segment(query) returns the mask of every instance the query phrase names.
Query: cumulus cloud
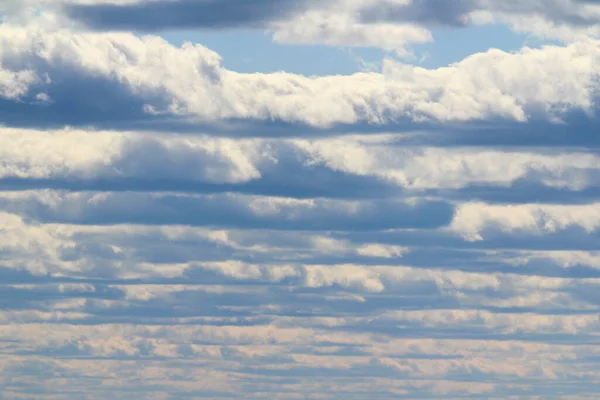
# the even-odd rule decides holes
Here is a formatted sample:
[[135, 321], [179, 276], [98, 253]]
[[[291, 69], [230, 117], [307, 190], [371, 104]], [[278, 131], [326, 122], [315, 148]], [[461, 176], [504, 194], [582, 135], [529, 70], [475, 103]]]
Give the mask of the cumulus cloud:
[[568, 206], [558, 205], [542, 205], [536, 204], [501, 206], [494, 206], [478, 203], [463, 204], [458, 210], [451, 225], [451, 229], [463, 235], [471, 240], [481, 240], [483, 231], [497, 229], [504, 231], [527, 231], [539, 234], [554, 232], [573, 227], [579, 228], [589, 233], [595, 232], [600, 226], [600, 208], [598, 204], [592, 204]]
[[398, 24], [383, 23], [371, 25], [357, 21], [351, 13], [347, 14], [333, 9], [332, 10], [307, 12], [297, 17], [291, 22], [287, 21], [273, 24], [273, 39], [277, 42], [299, 44], [317, 44], [333, 46], [370, 47], [380, 48], [392, 52], [401, 57], [410, 56], [409, 45], [428, 43], [433, 41], [432, 33], [421, 26], [410, 24]]
[[151, 180], [159, 180], [187, 175], [190, 181], [221, 182], [242, 182], [258, 178], [261, 176], [252, 162], [262, 157], [268, 160], [268, 153], [263, 155], [260, 148], [251, 141], [236, 141], [206, 137], [184, 138], [169, 138], [123, 132], [98, 132], [66, 129], [51, 132], [11, 129], [2, 129], [1, 135], [3, 164], [0, 170], [0, 178], [58, 179], [63, 178], [71, 180], [114, 179], [136, 177]]
[[512, 193], [511, 186], [520, 183], [571, 193], [584, 193], [597, 190], [600, 161], [593, 152], [551, 151], [542, 152], [481, 150], [458, 147], [452, 149], [421, 146], [406, 147], [394, 142], [396, 136], [360, 135], [308, 140], [292, 139], [240, 139], [218, 138], [208, 135], [165, 135], [161, 133], [67, 129], [46, 131], [2, 128], [0, 132], [0, 151], [3, 161], [0, 167], [0, 187], [15, 189], [51, 189], [109, 191], [132, 189], [143, 191], [176, 191], [208, 193], [230, 192], [277, 195], [285, 197], [336, 197], [359, 198], [420, 195], [425, 191], [432, 193], [463, 189], [467, 195], [476, 196], [475, 185], [483, 185]]
[[[185, 116], [207, 122], [229, 119], [272, 120], [321, 127], [362, 122], [376, 124], [399, 122], [418, 123], [423, 122], [450, 123], [496, 119], [524, 122], [530, 120], [557, 120], [567, 112], [577, 110], [591, 113], [596, 109], [598, 45], [593, 41], [579, 42], [566, 47], [525, 48], [514, 55], [497, 50], [472, 56], [452, 66], [431, 70], [385, 61], [383, 73], [364, 73], [347, 76], [307, 77], [284, 73], [262, 74], [242, 74], [227, 70], [221, 64], [219, 55], [202, 46], [189, 44], [177, 49], [158, 37], [138, 38], [130, 34], [79, 33], [75, 31], [42, 29], [34, 24], [26, 27], [3, 24], [0, 28], [0, 41], [7, 43], [0, 57], [4, 69], [16, 73], [32, 70], [39, 83], [29, 85], [27, 91], [19, 90], [23, 104], [9, 104], [14, 123], [27, 123], [23, 115], [39, 115], [38, 123], [59, 118], [68, 123], [74, 116], [64, 108], [71, 104], [78, 109], [76, 124], [100, 122], [97, 111], [103, 111], [122, 123], [133, 123], [148, 114], [152, 116]], [[90, 96], [72, 83], [78, 80], [96, 82], [102, 89]], [[53, 103], [33, 104], [26, 99], [44, 92]]]
[[600, 165], [600, 160], [594, 154], [576, 153], [544, 154], [540, 152], [479, 150], [458, 147], [452, 149], [414, 146], [406, 147], [390, 145], [384, 141], [377, 143], [366, 143], [345, 138], [336, 138], [316, 141], [294, 140], [295, 144], [309, 155], [315, 162], [325, 164], [330, 168], [360, 175], [369, 175], [393, 182], [409, 189], [451, 188], [455, 189], [476, 184], [507, 186], [519, 180], [536, 181], [550, 187], [568, 188], [572, 190], [581, 190], [587, 187], [596, 185], [595, 171]]

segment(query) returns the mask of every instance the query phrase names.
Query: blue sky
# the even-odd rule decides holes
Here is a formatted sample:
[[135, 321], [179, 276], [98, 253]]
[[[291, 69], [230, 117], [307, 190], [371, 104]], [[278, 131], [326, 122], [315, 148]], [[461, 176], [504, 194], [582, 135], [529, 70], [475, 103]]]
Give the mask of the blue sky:
[[486, 0], [168, 0], [0, 0], [0, 399], [465, 399], [589, 399], [598, 397], [600, 305], [600, 128], [598, 119], [600, 84], [600, 3], [590, 0], [533, 0], [526, 2]]
[[[178, 47], [185, 42], [200, 43], [218, 52], [223, 58], [223, 64], [226, 68], [241, 72], [251, 73], [256, 72], [275, 72], [282, 71], [306, 75], [323, 75], [350, 74], [367, 70], [377, 70], [381, 68], [381, 62], [384, 57], [395, 55], [375, 47], [364, 47], [340, 46], [332, 47], [315, 44], [291, 45], [273, 42], [271, 33], [262, 31], [229, 31], [223, 32], [184, 30], [172, 30], [164, 32], [160, 35]], [[444, 28], [432, 29], [433, 42], [414, 46], [414, 56], [403, 58], [402, 61], [428, 68], [438, 68], [457, 62], [472, 54], [486, 51], [491, 48], [497, 48], [506, 51], [515, 51], [525, 45], [538, 47], [550, 41], [515, 32], [503, 24], [472, 27], [468, 29]]]

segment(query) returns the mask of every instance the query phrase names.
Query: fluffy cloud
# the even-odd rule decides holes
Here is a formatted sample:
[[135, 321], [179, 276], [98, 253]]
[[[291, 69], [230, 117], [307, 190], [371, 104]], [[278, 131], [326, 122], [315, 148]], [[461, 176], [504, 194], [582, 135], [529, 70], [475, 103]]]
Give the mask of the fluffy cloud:
[[252, 141], [237, 141], [207, 137], [173, 138], [122, 132], [105, 132], [74, 130], [67, 129], [49, 132], [13, 129], [2, 129], [0, 135], [2, 164], [0, 168], [0, 178], [91, 180], [98, 179], [102, 180], [136, 178], [151, 180], [173, 179], [185, 176], [189, 181], [220, 182], [237, 183], [259, 178], [260, 174], [253, 163], [262, 159], [268, 159], [268, 153]]
[[343, 137], [316, 141], [294, 140], [295, 144], [309, 155], [314, 162], [322, 163], [333, 169], [360, 175], [370, 175], [398, 184], [407, 189], [458, 188], [476, 184], [507, 186], [519, 180], [537, 181], [551, 187], [559, 187], [579, 190], [596, 185], [596, 169], [600, 167], [600, 160], [595, 155], [583, 153], [544, 154], [539, 152], [534, 153], [525, 151], [515, 152], [458, 148], [451, 149], [443, 148], [391, 145], [384, 140], [379, 143], [356, 141]]
[[[367, 197], [398, 195], [402, 192], [408, 197], [427, 191], [467, 190], [477, 184], [507, 190], [518, 181], [553, 189], [577, 193], [594, 190], [599, 186], [598, 175], [600, 160], [593, 152], [545, 150], [545, 152], [480, 150], [462, 147], [449, 148], [418, 146], [403, 147], [395, 135], [360, 135], [308, 140], [292, 139], [240, 139], [218, 138], [208, 135], [167, 135], [160, 133], [65, 129], [48, 131], [0, 128], [0, 187], [9, 188], [86, 189], [100, 191], [132, 189], [151, 191], [220, 192], [232, 191], [251, 194], [271, 194], [308, 197], [326, 193], [330, 196]], [[352, 182], [363, 187], [363, 196], [359, 187], [351, 193], [342, 193], [345, 185]], [[294, 179], [294, 187], [290, 189], [290, 179]]]
[[530, 204], [526, 205], [492, 206], [479, 203], [469, 203], [459, 207], [450, 228], [473, 240], [482, 240], [481, 233], [487, 229], [497, 229], [510, 232], [517, 231], [527, 231], [535, 233], [549, 233], [574, 227], [582, 229], [589, 233], [595, 232], [600, 226], [600, 205], [596, 203], [576, 206]]
[[[125, 122], [135, 122], [145, 114], [186, 116], [202, 121], [218, 121], [224, 119], [274, 120], [322, 127], [363, 122], [378, 124], [394, 122], [463, 122], [497, 118], [523, 122], [533, 119], [556, 120], [567, 111], [580, 110], [590, 113], [596, 108], [599, 47], [595, 41], [580, 42], [566, 47], [526, 48], [515, 54], [495, 50], [472, 56], [452, 66], [431, 70], [386, 61], [383, 73], [365, 73], [348, 76], [306, 77], [285, 73], [263, 74], [240, 74], [223, 68], [218, 55], [205, 47], [187, 44], [177, 49], [158, 37], [138, 38], [130, 34], [99, 34], [41, 28], [35, 24], [25, 27], [3, 24], [0, 28], [0, 43], [5, 42], [0, 59], [4, 69], [13, 74], [34, 74], [37, 83], [15, 92], [24, 104], [11, 105], [17, 112], [39, 115], [38, 124], [49, 118], [73, 118], [65, 109], [74, 95], [81, 100], [72, 106], [79, 108], [79, 117], [94, 122], [98, 110], [119, 115]], [[105, 86], [96, 93], [81, 93], [81, 87], [70, 85], [73, 80], [92, 80]], [[41, 92], [49, 102], [32, 101]], [[26, 123], [23, 113], [15, 122]]]
[[286, 21], [274, 24], [273, 29], [273, 39], [277, 42], [300, 44], [317, 44], [332, 46], [375, 47], [394, 52], [400, 56], [407, 56], [411, 54], [407, 48], [411, 44], [421, 44], [433, 41], [432, 34], [426, 29], [417, 25], [409, 24], [396, 24], [384, 23], [369, 25], [356, 20], [352, 14], [343, 13], [333, 10], [307, 12], [297, 17], [291, 22]]

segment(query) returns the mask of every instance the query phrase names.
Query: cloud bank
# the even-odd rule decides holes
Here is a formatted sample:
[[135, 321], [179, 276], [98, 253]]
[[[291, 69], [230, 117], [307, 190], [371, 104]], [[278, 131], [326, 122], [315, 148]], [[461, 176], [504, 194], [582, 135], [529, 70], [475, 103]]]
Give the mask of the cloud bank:
[[[597, 119], [600, 53], [596, 36], [598, 2], [414, 1], [257, 2], [72, 0], [57, 2], [1, 3], [4, 21], [0, 26], [0, 380], [1, 398], [145, 398], [344, 399], [445, 398], [594, 398], [598, 392], [598, 348], [600, 264], [600, 161]], [[174, 28], [271, 30], [276, 41], [371, 46], [402, 52], [407, 44], [428, 42], [435, 27], [463, 29], [498, 20], [541, 35], [551, 26], [567, 43], [509, 52], [492, 49], [443, 68], [426, 69], [386, 58], [380, 72], [308, 77], [289, 73], [240, 73], [224, 67], [219, 54], [200, 44], [171, 45], [156, 33]], [[154, 32], [143, 37], [134, 30]]]
[[497, 119], [511, 122], [556, 121], [570, 112], [593, 113], [597, 107], [599, 42], [591, 40], [575, 43], [565, 47], [526, 48], [515, 54], [494, 50], [472, 56], [454, 65], [429, 71], [386, 59], [382, 73], [362, 73], [346, 76], [307, 77], [286, 73], [260, 74], [241, 74], [222, 68], [219, 55], [200, 45], [186, 44], [178, 48], [157, 37], [140, 38], [128, 33], [80, 33], [63, 29], [50, 31], [34, 23], [24, 27], [4, 23], [0, 28], [2, 76], [0, 95], [6, 104], [8, 123], [26, 126], [43, 123], [66, 124], [109, 124], [113, 127], [143, 124], [147, 116], [159, 119], [186, 118], [199, 123], [214, 123], [224, 120], [240, 120], [269, 121], [318, 127], [363, 123], [375, 125], [395, 123], [409, 127], [415, 124], [465, 123]]
[[171, 1], [139, 0], [115, 2], [93, 0], [88, 2], [76, 1], [65, 1], [64, 12], [70, 18], [98, 30], [119, 30], [156, 31], [181, 28], [212, 29], [233, 29], [242, 28], [270, 30], [275, 40], [290, 43], [314, 43], [339, 46], [378, 47], [406, 55], [409, 44], [420, 44], [432, 41], [431, 29], [442, 27], [461, 28], [486, 24], [505, 24], [518, 32], [524, 32], [541, 37], [570, 41], [600, 34], [600, 7], [595, 1], [577, 0], [535, 0], [526, 2], [494, 0], [459, 0], [450, 2], [442, 0], [329, 0], [322, 2], [307, 0], [283, 3], [270, 0], [263, 0], [250, 3], [243, 0], [214, 1], [176, 0]]

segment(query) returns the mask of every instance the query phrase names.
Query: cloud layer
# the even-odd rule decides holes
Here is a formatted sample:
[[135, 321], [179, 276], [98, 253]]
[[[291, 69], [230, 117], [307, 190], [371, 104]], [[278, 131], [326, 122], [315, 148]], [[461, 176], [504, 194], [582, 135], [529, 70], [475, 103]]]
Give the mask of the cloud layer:
[[243, 28], [271, 30], [275, 40], [290, 43], [311, 43], [365, 47], [378, 47], [406, 55], [409, 44], [420, 44], [433, 40], [430, 29], [442, 27], [459, 28], [497, 23], [506, 24], [518, 32], [526, 32], [537, 36], [568, 41], [600, 35], [600, 7], [596, 1], [576, 0], [535, 0], [526, 2], [495, 0], [458, 0], [450, 2], [442, 0], [329, 0], [322, 2], [303, 0], [283, 3], [270, 0], [263, 0], [249, 3], [242, 0], [214, 1], [176, 0], [169, 1], [137, 0], [116, 2], [103, 0], [81, 1], [65, 1], [64, 12], [67, 16], [94, 29], [105, 30], [121, 30], [156, 31], [181, 28], [212, 29], [230, 29]]
[[[598, 350], [600, 263], [600, 160], [598, 135], [599, 43], [594, 37], [597, 4], [591, 1], [514, 2], [486, 1], [377, 1], [297, 2], [286, 6], [269, 2], [114, 1], [78, 0], [50, 4], [33, 0], [25, 5], [46, 8], [33, 18], [20, 4], [4, 2], [5, 22], [0, 25], [0, 398], [140, 398], [349, 399], [440, 398], [593, 398], [598, 391]], [[199, 44], [172, 45], [157, 35], [139, 36], [128, 31], [189, 27], [209, 29], [257, 28], [272, 30], [275, 40], [343, 46], [351, 36], [356, 44], [401, 51], [406, 43], [426, 42], [434, 25], [462, 29], [496, 19], [518, 26], [534, 20], [573, 34], [566, 44], [522, 49], [512, 54], [492, 49], [443, 68], [430, 70], [386, 59], [380, 72], [311, 77], [286, 73], [240, 73], [224, 68], [219, 54]]]
[[428, 70], [387, 60], [381, 73], [361, 73], [348, 76], [307, 77], [285, 73], [263, 74], [242, 74], [227, 70], [221, 64], [219, 55], [200, 45], [185, 44], [180, 49], [155, 36], [140, 38], [128, 33], [80, 33], [63, 29], [49, 31], [45, 24], [34, 22], [25, 27], [7, 24], [0, 26], [2, 77], [0, 94], [6, 106], [7, 122], [24, 126], [44, 123], [63, 124], [103, 124], [113, 127], [140, 126], [154, 118], [167, 122], [175, 117], [188, 119], [192, 123], [216, 123], [223, 120], [273, 121], [319, 128], [360, 123], [376, 125], [404, 124], [407, 128], [425, 123], [466, 123], [497, 119], [509, 122], [556, 121], [573, 112], [593, 113], [597, 109], [599, 52], [598, 42], [591, 40], [574, 43], [566, 47], [526, 48], [515, 54], [494, 50], [472, 56], [456, 64], [443, 68]]

